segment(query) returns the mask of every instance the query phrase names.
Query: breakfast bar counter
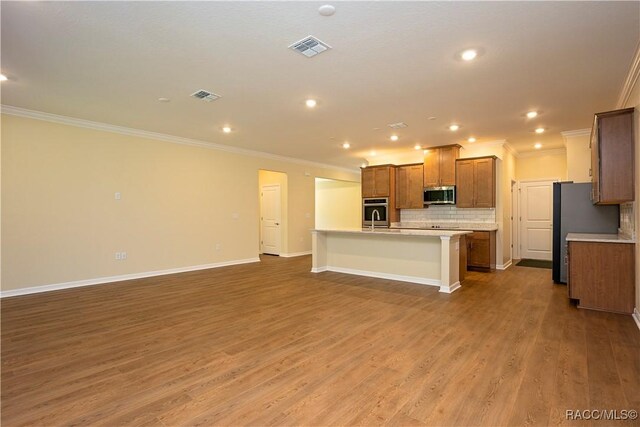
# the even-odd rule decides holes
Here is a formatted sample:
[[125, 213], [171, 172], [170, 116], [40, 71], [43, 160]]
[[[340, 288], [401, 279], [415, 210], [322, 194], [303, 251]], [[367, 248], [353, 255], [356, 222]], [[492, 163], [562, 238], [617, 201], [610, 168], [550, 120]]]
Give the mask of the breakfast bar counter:
[[312, 230], [312, 273], [330, 271], [396, 280], [440, 287], [440, 292], [450, 293], [460, 288], [460, 237], [472, 232], [459, 230], [374, 229], [353, 229], [349, 230]]

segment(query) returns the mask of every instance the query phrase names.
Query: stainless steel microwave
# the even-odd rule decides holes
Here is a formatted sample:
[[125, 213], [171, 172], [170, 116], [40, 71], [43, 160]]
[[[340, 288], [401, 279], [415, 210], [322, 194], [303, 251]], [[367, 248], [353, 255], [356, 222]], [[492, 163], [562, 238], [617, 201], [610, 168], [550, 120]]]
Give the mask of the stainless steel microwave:
[[389, 227], [389, 222], [388, 212], [389, 206], [389, 198], [363, 198], [363, 227], [374, 225], [382, 227]]
[[455, 186], [443, 186], [439, 187], [428, 187], [424, 188], [424, 205], [454, 205], [456, 202], [456, 195]]

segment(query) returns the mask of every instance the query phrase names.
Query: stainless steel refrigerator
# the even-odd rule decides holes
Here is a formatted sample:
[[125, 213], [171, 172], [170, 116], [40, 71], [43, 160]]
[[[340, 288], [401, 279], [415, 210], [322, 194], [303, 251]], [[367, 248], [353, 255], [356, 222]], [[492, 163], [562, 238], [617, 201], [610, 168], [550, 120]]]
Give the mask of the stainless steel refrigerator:
[[590, 197], [592, 187], [591, 183], [558, 182], [553, 184], [553, 264], [552, 277], [555, 283], [567, 283], [567, 266], [565, 259], [567, 253], [566, 238], [567, 233], [600, 233], [617, 234], [619, 225], [619, 205], [599, 206], [592, 204]]

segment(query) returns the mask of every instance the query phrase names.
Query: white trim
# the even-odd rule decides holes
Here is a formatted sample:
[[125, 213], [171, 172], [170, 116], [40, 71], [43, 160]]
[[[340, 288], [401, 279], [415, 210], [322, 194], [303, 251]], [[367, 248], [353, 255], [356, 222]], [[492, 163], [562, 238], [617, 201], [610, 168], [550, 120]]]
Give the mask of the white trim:
[[285, 258], [296, 257], [300, 256], [311, 255], [312, 253], [312, 251], [302, 251], [304, 252], [286, 253], [281, 253], [280, 256]]
[[459, 281], [456, 282], [449, 286], [444, 285], [440, 285], [439, 293], [440, 292], [449, 294], [461, 288], [461, 285]]
[[0, 291], [0, 298], [10, 297], [59, 290], [117, 282], [157, 276], [201, 270], [249, 263], [260, 262], [259, 257], [243, 259], [208, 264], [145, 272], [106, 277], [97, 278], [39, 286], [23, 288], [12, 290]]
[[640, 312], [637, 307], [635, 308], [633, 313], [632, 316], [638, 328], [640, 329]]
[[441, 282], [440, 280], [424, 278], [423, 277], [399, 275], [395, 274], [354, 269], [339, 267], [327, 266], [318, 268], [312, 269], [313, 273], [328, 271], [377, 278], [400, 281], [432, 286], [441, 286]]
[[566, 139], [567, 138], [585, 136], [590, 136], [591, 132], [591, 128], [586, 128], [582, 129], [566, 131], [562, 131], [561, 133], [562, 137]]
[[294, 163], [323, 168], [360, 174], [360, 169], [351, 169], [284, 156], [258, 151], [209, 142], [142, 130], [86, 120], [37, 111], [6, 105], [1, 105], [1, 113], [21, 117], [29, 118], [72, 126], [150, 139], [177, 144], [193, 146], [250, 156]]
[[511, 144], [509, 142], [505, 142], [503, 146], [504, 149], [515, 157], [517, 157], [518, 153], [518, 150]]
[[635, 53], [630, 66], [628, 73], [621, 89], [620, 94], [618, 99], [617, 108], [624, 108], [628, 102], [635, 85], [639, 81], [640, 77], [640, 41], [636, 47]]
[[506, 262], [507, 263], [501, 264], [497, 264], [496, 267], [497, 270], [505, 270], [511, 266], [512, 265], [512, 261], [511, 259]]
[[544, 155], [555, 155], [566, 154], [566, 150], [565, 146], [560, 148], [532, 151], [520, 152], [515, 156], [518, 158], [525, 158], [536, 157]]

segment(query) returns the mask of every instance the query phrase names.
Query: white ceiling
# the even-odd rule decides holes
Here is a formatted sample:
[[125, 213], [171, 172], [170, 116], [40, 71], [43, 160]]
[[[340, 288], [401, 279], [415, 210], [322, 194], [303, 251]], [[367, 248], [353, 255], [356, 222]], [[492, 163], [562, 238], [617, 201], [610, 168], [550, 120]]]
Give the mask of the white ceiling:
[[[334, 2], [336, 15], [324, 18], [317, 12], [319, 2], [1, 2], [1, 67], [10, 80], [2, 83], [2, 104], [353, 168], [359, 166], [372, 149], [383, 155], [408, 153], [417, 142], [425, 147], [462, 142], [472, 134], [479, 143], [505, 139], [520, 151], [529, 151], [538, 140], [548, 149], [563, 146], [560, 132], [590, 127], [594, 112], [613, 109], [640, 37], [640, 2]], [[310, 33], [334, 48], [313, 58], [306, 58], [287, 47]], [[456, 59], [455, 54], [467, 47], [480, 47], [485, 53], [470, 64]], [[188, 96], [200, 88], [223, 96], [210, 104]], [[410, 127], [398, 131], [399, 142], [387, 140], [393, 132], [386, 124], [404, 120]], [[314, 111], [303, 106], [307, 96], [319, 99]], [[543, 113], [532, 121], [523, 117], [530, 108]], [[452, 121], [463, 125], [456, 134], [446, 129]], [[532, 132], [539, 124], [549, 129], [542, 137]], [[219, 129], [229, 123], [235, 131], [228, 135]], [[340, 148], [344, 141], [352, 143], [350, 151]], [[158, 103], [159, 96], [172, 99], [170, 103]]]

